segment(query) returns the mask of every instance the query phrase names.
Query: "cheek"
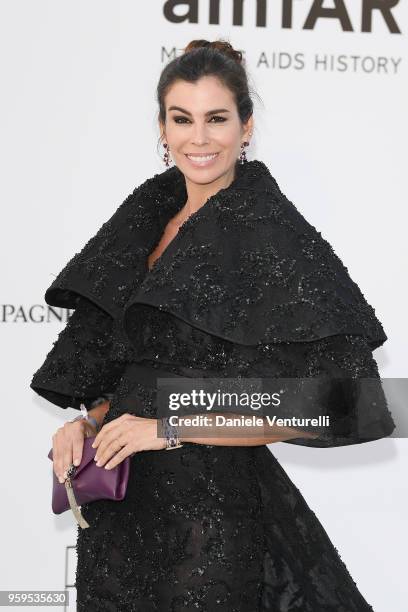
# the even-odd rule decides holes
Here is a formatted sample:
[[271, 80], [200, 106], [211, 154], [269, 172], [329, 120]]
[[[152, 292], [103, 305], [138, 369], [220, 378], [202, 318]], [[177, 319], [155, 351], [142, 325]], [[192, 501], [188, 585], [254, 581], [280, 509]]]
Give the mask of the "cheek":
[[178, 143], [182, 143], [186, 140], [187, 134], [188, 133], [181, 130], [174, 129], [174, 127], [168, 127], [167, 130], [167, 137], [169, 142], [173, 144], [173, 147], [177, 147]]
[[217, 140], [222, 145], [227, 148], [235, 148], [240, 145], [241, 139], [241, 134], [239, 130], [235, 127], [229, 127], [224, 129], [220, 134]]

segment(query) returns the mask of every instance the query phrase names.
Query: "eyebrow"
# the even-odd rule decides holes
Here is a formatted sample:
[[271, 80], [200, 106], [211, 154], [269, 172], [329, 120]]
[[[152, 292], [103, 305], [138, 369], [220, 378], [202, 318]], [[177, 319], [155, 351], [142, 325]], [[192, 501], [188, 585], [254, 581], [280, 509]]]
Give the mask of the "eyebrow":
[[[227, 109], [219, 108], [221, 109], [216, 109], [209, 111], [205, 113], [205, 117], [213, 114], [220, 113], [231, 112]], [[177, 110], [182, 112], [190, 116], [192, 116], [190, 112], [178, 106], [170, 106], [168, 110], [170, 111], [173, 110]]]

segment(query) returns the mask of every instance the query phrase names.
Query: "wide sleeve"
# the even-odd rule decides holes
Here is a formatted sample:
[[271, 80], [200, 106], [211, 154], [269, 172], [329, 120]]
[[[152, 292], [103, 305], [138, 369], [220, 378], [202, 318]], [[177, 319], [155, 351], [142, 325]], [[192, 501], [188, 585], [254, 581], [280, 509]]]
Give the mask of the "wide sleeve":
[[78, 409], [83, 402], [88, 408], [95, 399], [101, 396], [109, 396], [113, 393], [130, 358], [130, 348], [123, 336], [118, 322], [87, 298], [78, 295], [75, 305], [75, 310], [53, 344], [42, 365], [33, 375], [30, 386], [36, 393], [58, 406], [64, 408], [72, 407]]
[[[302, 425], [299, 429], [320, 434], [315, 439], [302, 437], [286, 440], [287, 443], [313, 447], [333, 447], [368, 442], [389, 436], [396, 427], [389, 409], [379, 373], [378, 366], [366, 338], [352, 334], [337, 334], [311, 342], [268, 345], [259, 346], [252, 355], [252, 363], [246, 374], [263, 377], [263, 391], [278, 390], [273, 378], [279, 377], [278, 389], [284, 392], [279, 407], [269, 411], [278, 417], [289, 419], [296, 416]], [[316, 419], [308, 422], [301, 419]]]

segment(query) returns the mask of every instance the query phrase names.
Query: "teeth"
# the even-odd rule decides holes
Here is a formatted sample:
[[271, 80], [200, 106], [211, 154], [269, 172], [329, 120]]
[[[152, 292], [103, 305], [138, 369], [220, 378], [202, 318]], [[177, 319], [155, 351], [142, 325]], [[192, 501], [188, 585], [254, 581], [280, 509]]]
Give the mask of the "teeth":
[[192, 160], [197, 162], [204, 161], [208, 161], [216, 157], [217, 154], [213, 154], [215, 155], [204, 156], [200, 156], [194, 157], [196, 156], [187, 155], [188, 158]]

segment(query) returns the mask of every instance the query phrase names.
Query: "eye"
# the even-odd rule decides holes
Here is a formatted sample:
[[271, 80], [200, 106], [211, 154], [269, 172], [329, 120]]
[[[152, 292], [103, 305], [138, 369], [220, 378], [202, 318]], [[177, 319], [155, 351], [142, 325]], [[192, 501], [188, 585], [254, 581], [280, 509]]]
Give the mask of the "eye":
[[185, 121], [189, 121], [186, 117], [180, 116], [176, 117], [174, 117], [175, 124], [176, 123], [184, 123]]
[[[173, 118], [175, 123], [178, 124], [184, 124], [187, 120], [187, 122], [191, 122], [190, 121], [187, 117], [181, 116], [177, 116]], [[217, 120], [216, 123], [225, 122], [227, 119], [225, 117], [219, 116], [214, 115], [215, 116], [212, 116], [210, 122], [212, 119], [216, 119]]]

